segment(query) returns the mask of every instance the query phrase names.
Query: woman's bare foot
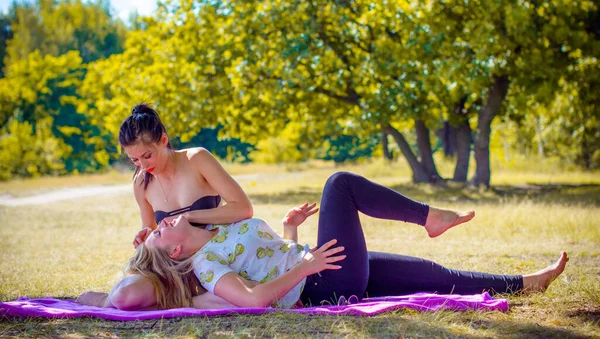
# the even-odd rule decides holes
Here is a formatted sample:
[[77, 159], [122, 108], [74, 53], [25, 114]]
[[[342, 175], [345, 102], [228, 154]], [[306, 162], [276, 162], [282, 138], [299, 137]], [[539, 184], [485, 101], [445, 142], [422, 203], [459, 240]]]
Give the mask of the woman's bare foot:
[[544, 269], [532, 274], [523, 276], [523, 291], [528, 292], [544, 292], [553, 281], [564, 271], [566, 264], [569, 260], [567, 254], [563, 250], [559, 259], [554, 264], [549, 266]]
[[461, 212], [443, 209], [440, 209], [430, 206], [425, 225], [425, 228], [431, 238], [437, 237], [450, 228], [462, 223], [469, 221], [475, 216], [475, 211], [471, 210], [467, 212]]
[[88, 291], [81, 294], [76, 300], [76, 302], [77, 302], [84, 305], [100, 307], [106, 307], [106, 302], [108, 295], [108, 293]]

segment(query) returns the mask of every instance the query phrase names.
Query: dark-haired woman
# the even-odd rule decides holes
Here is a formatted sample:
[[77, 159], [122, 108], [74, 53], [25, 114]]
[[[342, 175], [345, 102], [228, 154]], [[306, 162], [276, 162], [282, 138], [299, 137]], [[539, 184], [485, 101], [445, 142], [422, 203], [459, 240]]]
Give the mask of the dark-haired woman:
[[[142, 227], [132, 242], [135, 247], [142, 243], [163, 219], [168, 220], [182, 215], [195, 226], [202, 227], [207, 224], [226, 224], [253, 217], [253, 208], [247, 196], [240, 186], [223, 168], [210, 152], [201, 147], [177, 150], [171, 146], [166, 130], [155, 109], [144, 103], [134, 106], [130, 114], [121, 124], [119, 134], [119, 142], [123, 150], [135, 165], [133, 184], [133, 190], [141, 215]], [[86, 304], [113, 306], [120, 309], [140, 309], [156, 304], [155, 290], [151, 280], [139, 275], [131, 275], [120, 281], [108, 295], [102, 293], [86, 292], [79, 297], [79, 301]], [[209, 301], [214, 308], [221, 301], [217, 298]], [[227, 202], [223, 206], [221, 200]], [[207, 293], [205, 298], [211, 298]]]

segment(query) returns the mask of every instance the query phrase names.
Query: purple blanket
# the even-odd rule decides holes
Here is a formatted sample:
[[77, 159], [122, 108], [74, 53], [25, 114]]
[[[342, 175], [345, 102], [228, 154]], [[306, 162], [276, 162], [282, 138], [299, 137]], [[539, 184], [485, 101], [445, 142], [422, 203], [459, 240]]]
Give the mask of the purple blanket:
[[122, 311], [112, 308], [102, 308], [82, 305], [70, 300], [62, 300], [50, 298], [31, 299], [23, 297], [15, 301], [0, 303], [0, 316], [8, 316], [24, 318], [34, 317], [51, 318], [73, 318], [90, 316], [108, 320], [129, 321], [180, 317], [248, 314], [262, 314], [272, 312], [289, 312], [301, 314], [320, 315], [340, 315], [369, 316], [401, 308], [409, 308], [421, 311], [435, 311], [444, 309], [455, 310], [491, 310], [508, 311], [508, 303], [506, 299], [494, 299], [487, 293], [471, 295], [442, 295], [427, 293], [417, 293], [412, 295], [388, 297], [366, 298], [359, 302], [354, 297], [349, 300], [341, 299], [339, 305], [333, 306], [323, 306], [295, 309], [253, 308], [209, 309], [180, 308], [167, 310], [143, 311]]

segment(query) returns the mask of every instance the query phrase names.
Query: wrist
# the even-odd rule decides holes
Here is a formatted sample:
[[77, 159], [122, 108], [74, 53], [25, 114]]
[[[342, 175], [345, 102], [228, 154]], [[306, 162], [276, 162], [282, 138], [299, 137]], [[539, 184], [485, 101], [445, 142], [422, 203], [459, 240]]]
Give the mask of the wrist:
[[314, 273], [312, 271], [311, 273], [310, 263], [306, 257], [306, 255], [304, 259], [303, 257], [303, 260], [297, 267], [299, 271], [303, 277], [306, 277]]

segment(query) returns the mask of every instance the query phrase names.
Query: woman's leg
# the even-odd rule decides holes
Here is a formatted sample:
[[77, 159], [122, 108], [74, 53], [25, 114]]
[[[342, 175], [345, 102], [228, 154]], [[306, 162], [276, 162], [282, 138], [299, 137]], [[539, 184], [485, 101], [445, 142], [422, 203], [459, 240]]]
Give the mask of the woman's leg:
[[[513, 276], [489, 275], [481, 273], [450, 270], [429, 261], [422, 259], [392, 255], [388, 258], [381, 258], [381, 254], [368, 254], [358, 211], [373, 217], [410, 222], [431, 227], [427, 231], [445, 229], [474, 217], [472, 213], [461, 214], [456, 212], [436, 209], [432, 219], [433, 210], [427, 205], [410, 199], [392, 190], [350, 173], [340, 172], [329, 178], [323, 191], [318, 234], [318, 247], [332, 239], [338, 239], [338, 246], [344, 246], [346, 258], [340, 263], [343, 269], [323, 271], [319, 274], [308, 277], [302, 298], [304, 303], [318, 304], [323, 300], [335, 301], [337, 297], [355, 295], [362, 299], [369, 285], [369, 292], [373, 291], [377, 295], [389, 295], [409, 293], [417, 291], [436, 291], [442, 293], [473, 293], [485, 290], [504, 292], [523, 289], [523, 276]], [[445, 223], [444, 227], [439, 227], [439, 223]]]
[[400, 295], [410, 294], [420, 292], [434, 292], [442, 294], [473, 294], [485, 291], [492, 293], [514, 293], [523, 289], [523, 277], [519, 275], [500, 275], [449, 269], [431, 261], [420, 258], [394, 254], [377, 252], [369, 252], [369, 280], [366, 295], [370, 297]]
[[562, 252], [558, 260], [553, 264], [535, 273], [527, 275], [500, 275], [449, 269], [429, 260], [408, 256], [376, 252], [369, 252], [369, 280], [366, 293], [368, 297], [402, 295], [420, 292], [436, 292], [442, 294], [472, 294], [486, 291], [492, 293], [513, 293], [521, 291], [529, 291], [533, 292], [544, 291], [554, 279], [562, 273], [568, 260], [566, 253]]
[[343, 269], [322, 271], [319, 276], [311, 276], [307, 281], [303, 295], [303, 301], [317, 304], [322, 300], [334, 300], [341, 295], [355, 295], [361, 298], [366, 290], [369, 276], [369, 263], [366, 245], [358, 213], [359, 211], [372, 217], [402, 221], [425, 225], [428, 216], [429, 206], [425, 204], [412, 200], [390, 189], [372, 182], [360, 176], [345, 172], [340, 172], [331, 176], [326, 183], [323, 191], [320, 209], [318, 236], [318, 247], [332, 239], [338, 239], [337, 246], [344, 246], [346, 258], [341, 263]]

